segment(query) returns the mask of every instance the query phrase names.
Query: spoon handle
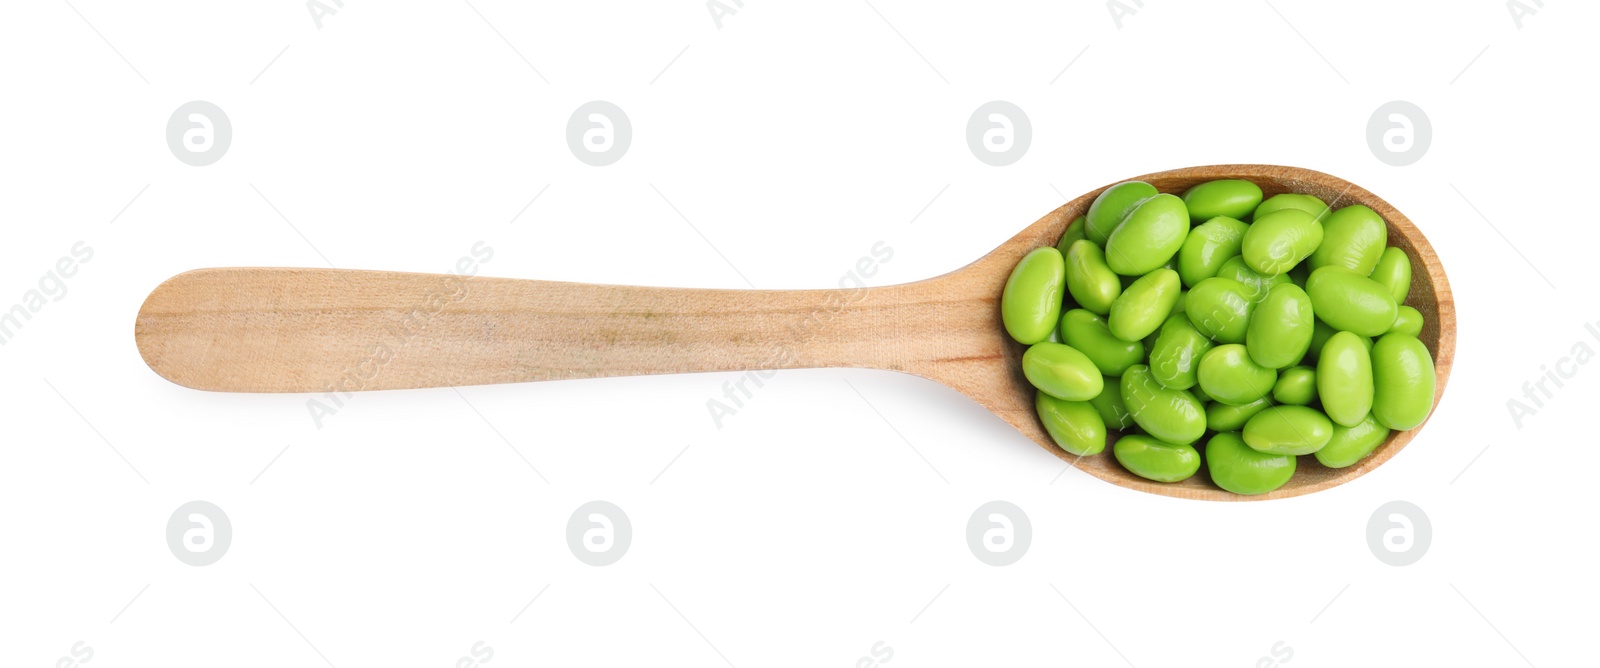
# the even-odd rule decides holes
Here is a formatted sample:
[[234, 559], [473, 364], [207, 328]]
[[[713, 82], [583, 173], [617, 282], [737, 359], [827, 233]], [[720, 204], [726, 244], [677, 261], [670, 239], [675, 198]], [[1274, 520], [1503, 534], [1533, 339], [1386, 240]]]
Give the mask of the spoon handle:
[[938, 279], [881, 288], [763, 291], [654, 288], [447, 275], [327, 269], [225, 268], [195, 270], [171, 278], [151, 293], [139, 313], [134, 332], [140, 352], [153, 371], [178, 384], [198, 389], [240, 392], [339, 392], [687, 372], [828, 367], [875, 367], [919, 373], [942, 362], [1001, 352], [992, 340], [997, 309], [994, 296], [961, 289], [963, 282]]

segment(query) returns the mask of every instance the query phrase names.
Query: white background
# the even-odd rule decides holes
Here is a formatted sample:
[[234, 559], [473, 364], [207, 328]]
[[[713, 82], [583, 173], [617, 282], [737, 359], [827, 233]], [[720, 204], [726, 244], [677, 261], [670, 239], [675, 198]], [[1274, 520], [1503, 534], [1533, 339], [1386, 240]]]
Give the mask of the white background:
[[[83, 641], [94, 666], [452, 666], [482, 640], [493, 665], [853, 665], [881, 640], [897, 665], [1253, 666], [1281, 642], [1291, 665], [1566, 665], [1592, 653], [1597, 452], [1592, 421], [1600, 373], [1585, 366], [1519, 428], [1505, 404], [1582, 341], [1600, 350], [1582, 324], [1600, 320], [1593, 281], [1594, 5], [1555, 0], [1517, 24], [1503, 2], [1148, 1], [1118, 27], [1104, 3], [747, 2], [718, 28], [703, 3], [347, 2], [319, 28], [300, 2], [11, 3], [1, 24], [0, 309], [10, 309], [81, 239], [95, 255], [0, 351], [4, 422], [0, 463], [0, 662], [45, 668]], [[171, 274], [206, 266], [317, 266], [445, 272], [480, 239], [495, 249], [484, 275], [646, 285], [736, 288], [829, 288], [880, 240], [895, 250], [872, 284], [914, 281], [961, 267], [1075, 194], [1156, 169], [1234, 161], [1300, 165], [1354, 180], [1407, 212], [1443, 257], [1459, 307], [1458, 355], [1450, 386], [1427, 429], [1390, 463], [1354, 483], [1306, 497], [1248, 505], [1190, 502], [1132, 492], [1076, 472], [949, 388], [893, 372], [783, 371], [718, 430], [705, 406], [736, 373], [359, 394], [318, 430], [299, 395], [206, 394], [166, 383], [140, 361], [131, 329], [143, 296]], [[994, 498], [1018, 504], [1032, 521], [1033, 545], [1018, 563], [998, 569], [975, 560], [963, 535], [971, 511]], [[581, 164], [564, 143], [567, 116], [594, 98], [619, 104], [634, 125], [629, 153], [608, 168]], [[592, 498], [617, 503], [633, 521], [633, 547], [611, 567], [580, 564], [565, 542], [568, 515]], [[1418, 564], [1396, 568], [1376, 560], [1364, 537], [1373, 509], [1396, 498], [1416, 503], [1432, 518], [1433, 544]], [[1020, 105], [1034, 126], [1028, 154], [1007, 168], [981, 164], [965, 145], [967, 116], [994, 98]], [[232, 147], [212, 166], [183, 165], [165, 145], [167, 116], [190, 99], [215, 102], [233, 122]], [[1432, 121], [1433, 142], [1419, 163], [1395, 168], [1376, 159], [1364, 139], [1369, 114], [1395, 98], [1418, 104]], [[218, 504], [234, 525], [228, 553], [206, 568], [181, 564], [164, 543], [168, 515], [196, 498]]]

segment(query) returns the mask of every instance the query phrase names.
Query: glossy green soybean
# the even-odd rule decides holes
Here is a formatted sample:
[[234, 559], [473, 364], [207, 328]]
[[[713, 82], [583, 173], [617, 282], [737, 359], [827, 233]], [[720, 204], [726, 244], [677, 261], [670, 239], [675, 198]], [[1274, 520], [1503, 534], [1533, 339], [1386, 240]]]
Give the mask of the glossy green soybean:
[[1206, 416], [1200, 403], [1190, 392], [1163, 387], [1153, 376], [1145, 365], [1134, 365], [1121, 378], [1122, 394], [1125, 404], [1137, 425], [1152, 436], [1168, 443], [1192, 443], [1203, 435], [1206, 425]]
[[1135, 424], [1122, 397], [1120, 378], [1106, 377], [1103, 391], [1089, 402], [1097, 411], [1108, 429], [1125, 430], [1131, 427]]
[[1171, 313], [1181, 290], [1181, 281], [1176, 271], [1159, 267], [1141, 277], [1123, 291], [1113, 303], [1107, 319], [1110, 332], [1124, 341], [1139, 341], [1157, 330]]
[[1397, 305], [1387, 288], [1375, 281], [1344, 268], [1329, 266], [1314, 270], [1308, 279], [1306, 288], [1317, 317], [1336, 330], [1351, 332], [1364, 337], [1378, 336], [1391, 328], [1397, 316]]
[[1071, 221], [1056, 245], [1057, 250], [1065, 257], [1068, 253], [1072, 244], [1078, 240], [1086, 238], [1086, 229], [1087, 225], [1085, 216], [1080, 216]]
[[1036, 388], [1057, 398], [1072, 401], [1086, 401], [1101, 393], [1104, 383], [1104, 376], [1086, 355], [1066, 344], [1042, 342], [1033, 345], [1024, 352], [1022, 366], [1026, 378]]
[[1247, 295], [1250, 300], [1258, 303], [1263, 300], [1273, 287], [1282, 284], [1288, 284], [1292, 282], [1287, 274], [1269, 275], [1262, 274], [1249, 267], [1242, 256], [1236, 256], [1227, 260], [1220, 268], [1216, 276], [1220, 278], [1228, 278], [1238, 281], [1247, 288]]
[[1412, 278], [1412, 269], [1410, 258], [1398, 247], [1390, 247], [1385, 249], [1370, 274], [1371, 279], [1386, 287], [1394, 301], [1398, 304], [1404, 303], [1409, 292]]
[[1141, 202], [1158, 194], [1157, 188], [1147, 183], [1138, 181], [1130, 181], [1111, 186], [1101, 193], [1090, 206], [1086, 216], [1085, 238], [1103, 246], [1111, 234]]
[[1417, 427], [1425, 421], [1431, 411], [1435, 388], [1435, 371], [1430, 353], [1417, 337], [1391, 332], [1379, 338], [1372, 348], [1371, 358], [1374, 387], [1373, 416], [1381, 424], [1391, 429], [1403, 431]]
[[1180, 290], [1172, 310], [1172, 314], [1180, 314], [1185, 312], [1185, 303], [1188, 292], [1187, 290]]
[[1001, 302], [1002, 320], [1007, 331], [1017, 341], [1029, 345], [1046, 340], [1059, 321], [1065, 286], [1065, 262], [1059, 251], [1052, 247], [1042, 247], [1029, 252], [1014, 268], [1004, 287]]
[[1197, 383], [1187, 390], [1196, 399], [1201, 402], [1202, 408], [1214, 403], [1211, 397], [1205, 393], [1202, 387]]
[[1292, 283], [1275, 285], [1253, 312], [1247, 329], [1246, 344], [1251, 358], [1260, 366], [1276, 369], [1290, 366], [1304, 358], [1310, 347], [1315, 328], [1312, 304], [1306, 293]]
[[1214, 402], [1205, 407], [1207, 428], [1215, 432], [1239, 431], [1257, 414], [1275, 405], [1272, 399], [1267, 396], [1250, 403], [1237, 406]]
[[1220, 216], [1237, 219], [1250, 215], [1262, 201], [1263, 193], [1259, 186], [1247, 180], [1230, 179], [1205, 182], [1192, 187], [1183, 193], [1182, 198], [1190, 214], [1192, 223], [1198, 224]]
[[1127, 368], [1144, 360], [1145, 348], [1140, 341], [1125, 341], [1115, 336], [1108, 327], [1106, 319], [1084, 309], [1074, 309], [1063, 314], [1060, 327], [1063, 342], [1085, 354], [1105, 376], [1120, 376]]
[[1173, 314], [1164, 322], [1150, 351], [1148, 366], [1153, 376], [1165, 387], [1184, 390], [1192, 388], [1197, 384], [1199, 363], [1202, 358], [1213, 346], [1211, 340], [1195, 329], [1188, 317], [1182, 314]]
[[1397, 314], [1395, 322], [1388, 332], [1406, 334], [1412, 336], [1419, 336], [1424, 325], [1424, 318], [1418, 310], [1410, 306], [1400, 305], [1397, 309]]
[[1328, 339], [1319, 356], [1316, 375], [1318, 391], [1324, 412], [1334, 423], [1345, 426], [1354, 426], [1366, 417], [1372, 409], [1374, 398], [1374, 382], [1370, 355], [1358, 336], [1350, 332], [1340, 331]]
[[1318, 398], [1315, 369], [1307, 366], [1294, 366], [1280, 371], [1278, 380], [1273, 389], [1272, 396], [1277, 403], [1287, 405], [1309, 405]]
[[1205, 459], [1208, 471], [1213, 481], [1220, 487], [1233, 493], [1250, 495], [1266, 493], [1277, 489], [1286, 483], [1296, 471], [1297, 461], [1294, 456], [1259, 452], [1249, 447], [1237, 432], [1217, 433], [1207, 442], [1205, 453]]
[[1297, 209], [1284, 209], [1264, 215], [1258, 214], [1246, 233], [1242, 242], [1241, 253], [1246, 263], [1253, 269], [1262, 274], [1273, 276], [1286, 273], [1297, 264], [1311, 255], [1323, 241], [1324, 233], [1322, 227], [1311, 214]]
[[1073, 300], [1083, 308], [1104, 316], [1122, 289], [1119, 277], [1107, 265], [1101, 248], [1089, 240], [1078, 240], [1071, 245], [1065, 258], [1066, 266], [1066, 286]]
[[1314, 453], [1318, 461], [1329, 468], [1343, 468], [1353, 465], [1366, 457], [1387, 439], [1391, 430], [1378, 423], [1373, 416], [1369, 415], [1356, 425], [1347, 427], [1335, 424], [1332, 436], [1326, 446]]
[[1190, 228], [1188, 213], [1181, 199], [1169, 194], [1158, 194], [1143, 201], [1127, 215], [1126, 219], [1111, 232], [1105, 243], [1105, 256], [1107, 264], [1113, 271], [1123, 275], [1141, 276], [1166, 264], [1177, 254], [1185, 240]]
[[1259, 452], [1287, 455], [1297, 455], [1312, 454], [1326, 445], [1332, 437], [1333, 424], [1322, 412], [1303, 406], [1273, 406], [1258, 413], [1245, 424], [1242, 434], [1245, 442], [1249, 447]]
[[1113, 447], [1114, 456], [1126, 469], [1138, 476], [1159, 482], [1177, 482], [1187, 479], [1197, 472], [1201, 464], [1201, 457], [1193, 445], [1168, 443], [1146, 435], [1126, 435], [1116, 441]]
[[1324, 239], [1307, 261], [1311, 269], [1327, 266], [1340, 266], [1361, 275], [1368, 275], [1377, 263], [1385, 249], [1387, 241], [1387, 227], [1380, 215], [1364, 205], [1350, 205], [1333, 212], [1323, 220]]
[[1223, 264], [1233, 257], [1239, 256], [1244, 235], [1249, 226], [1233, 217], [1217, 216], [1191, 229], [1178, 253], [1178, 271], [1184, 285], [1191, 287], [1200, 281], [1217, 275]]
[[1047, 432], [1055, 443], [1064, 450], [1074, 455], [1085, 456], [1097, 454], [1104, 450], [1107, 435], [1106, 426], [1099, 412], [1089, 402], [1065, 401], [1039, 391], [1036, 395], [1036, 411]]
[[1319, 221], [1328, 215], [1329, 210], [1327, 205], [1320, 199], [1311, 195], [1291, 193], [1284, 193], [1268, 198], [1258, 206], [1254, 212], [1256, 221], [1273, 212], [1289, 209], [1299, 210], [1310, 214]]
[[1257, 303], [1249, 298], [1250, 290], [1238, 281], [1227, 278], [1215, 277], [1201, 281], [1191, 288], [1185, 300], [1185, 313], [1197, 331], [1210, 340], [1221, 343], [1241, 343], [1245, 341], [1250, 318]]
[[1244, 344], [1226, 344], [1215, 347], [1204, 355], [1199, 363], [1198, 376], [1199, 384], [1214, 401], [1230, 405], [1241, 405], [1250, 403], [1268, 395], [1276, 383], [1277, 373], [1275, 369], [1267, 368], [1255, 363], [1249, 355]]

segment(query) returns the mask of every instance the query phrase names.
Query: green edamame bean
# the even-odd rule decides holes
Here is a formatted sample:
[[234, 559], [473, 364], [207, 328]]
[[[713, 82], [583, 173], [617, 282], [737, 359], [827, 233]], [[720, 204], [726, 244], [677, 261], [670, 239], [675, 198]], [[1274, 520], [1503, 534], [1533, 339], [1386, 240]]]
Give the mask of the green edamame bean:
[[1086, 215], [1087, 226], [1085, 232], [1086, 238], [1100, 245], [1104, 245], [1111, 234], [1140, 203], [1158, 194], [1157, 188], [1147, 183], [1138, 181], [1130, 181], [1111, 186], [1102, 192], [1091, 205]]
[[1417, 427], [1426, 420], [1431, 410], [1435, 391], [1435, 372], [1431, 355], [1423, 343], [1413, 336], [1391, 332], [1379, 338], [1372, 348], [1371, 359], [1374, 391], [1372, 414], [1379, 423], [1391, 429], [1402, 431]]
[[1260, 366], [1276, 369], [1289, 366], [1304, 358], [1314, 334], [1314, 316], [1311, 301], [1305, 292], [1291, 283], [1275, 285], [1251, 315], [1245, 342], [1251, 358]]
[[1085, 216], [1080, 216], [1071, 221], [1056, 245], [1057, 250], [1065, 257], [1068, 253], [1072, 244], [1078, 240], [1086, 238], [1086, 229], [1087, 225]]
[[1173, 314], [1164, 322], [1154, 344], [1149, 347], [1150, 353], [1148, 366], [1153, 376], [1165, 387], [1184, 390], [1194, 387], [1198, 381], [1198, 368], [1200, 360], [1213, 346], [1211, 340], [1201, 334], [1184, 314]]
[[1372, 411], [1374, 396], [1374, 381], [1371, 357], [1358, 336], [1350, 332], [1341, 331], [1329, 338], [1319, 356], [1316, 379], [1323, 410], [1332, 421], [1343, 426], [1355, 426]]
[[1259, 452], [1249, 447], [1238, 433], [1218, 433], [1207, 442], [1205, 454], [1206, 465], [1213, 481], [1220, 487], [1231, 492], [1250, 495], [1270, 492], [1284, 485], [1293, 475], [1297, 467], [1297, 461], [1294, 456]]
[[1303, 366], [1294, 366], [1281, 371], [1278, 380], [1273, 389], [1272, 396], [1277, 403], [1288, 405], [1308, 405], [1317, 399], [1318, 395], [1316, 381], [1316, 373], [1311, 367]]
[[1135, 424], [1122, 396], [1120, 378], [1113, 378], [1109, 377], [1105, 379], [1103, 391], [1089, 402], [1097, 411], [1101, 417], [1105, 426], [1110, 429], [1125, 430], [1131, 427]]
[[1255, 415], [1275, 405], [1272, 399], [1267, 396], [1250, 403], [1237, 406], [1214, 402], [1205, 407], [1207, 428], [1216, 432], [1240, 431]]
[[1396, 247], [1390, 247], [1384, 250], [1369, 277], [1387, 288], [1396, 304], [1401, 304], [1405, 302], [1409, 292], [1412, 278], [1412, 268], [1410, 259], [1403, 250]]
[[1164, 387], [1153, 377], [1146, 365], [1134, 365], [1120, 378], [1123, 399], [1136, 424], [1152, 436], [1168, 443], [1192, 443], [1203, 435], [1206, 425], [1205, 414], [1199, 401], [1188, 392]]
[[1127, 215], [1126, 219], [1111, 232], [1105, 243], [1105, 256], [1108, 267], [1119, 274], [1141, 276], [1161, 267], [1174, 257], [1182, 246], [1189, 231], [1189, 217], [1182, 200], [1170, 194], [1158, 194], [1143, 201]]
[[1198, 371], [1199, 384], [1214, 401], [1230, 405], [1248, 404], [1265, 396], [1272, 390], [1277, 379], [1277, 370], [1260, 366], [1252, 360], [1243, 344], [1227, 344], [1214, 347], [1201, 358]]
[[1191, 287], [1200, 281], [1217, 275], [1224, 262], [1240, 254], [1243, 237], [1249, 226], [1235, 218], [1220, 216], [1211, 219], [1193, 228], [1189, 233], [1180, 249], [1178, 256], [1178, 271], [1184, 285]]
[[1065, 401], [1039, 391], [1036, 395], [1036, 411], [1052, 440], [1064, 450], [1074, 455], [1085, 456], [1093, 455], [1103, 451], [1107, 438], [1106, 425], [1097, 410], [1087, 402]]
[[1328, 444], [1314, 454], [1318, 461], [1329, 468], [1343, 468], [1353, 465], [1366, 457], [1387, 439], [1392, 431], [1378, 423], [1376, 419], [1369, 415], [1358, 424], [1348, 427], [1336, 424], [1333, 428], [1333, 434]]
[[1245, 424], [1242, 433], [1245, 443], [1254, 450], [1273, 454], [1294, 455], [1312, 454], [1325, 446], [1331, 438], [1333, 424], [1322, 412], [1303, 406], [1273, 406], [1258, 413]]
[[1271, 213], [1282, 210], [1291, 209], [1300, 210], [1312, 215], [1319, 222], [1329, 214], [1329, 207], [1320, 199], [1311, 195], [1292, 193], [1283, 193], [1267, 199], [1258, 206], [1254, 212], [1254, 219], [1258, 220]]
[[1111, 333], [1125, 341], [1139, 341], [1157, 330], [1171, 313], [1181, 289], [1181, 281], [1176, 271], [1159, 267], [1140, 278], [1127, 288], [1112, 304], [1107, 321]]
[[1284, 209], [1264, 215], [1258, 215], [1247, 231], [1242, 241], [1241, 253], [1246, 263], [1253, 269], [1265, 275], [1274, 276], [1285, 273], [1312, 254], [1323, 241], [1324, 233], [1322, 227], [1311, 214], [1297, 209]]
[[1207, 408], [1210, 404], [1215, 403], [1210, 396], [1206, 394], [1197, 382], [1187, 390], [1197, 400], [1201, 403], [1202, 409]]
[[1069, 401], [1086, 401], [1101, 393], [1105, 378], [1090, 359], [1080, 351], [1065, 344], [1042, 342], [1033, 345], [1024, 352], [1022, 366], [1026, 379], [1038, 389], [1057, 398]]
[[1172, 314], [1181, 314], [1185, 312], [1185, 303], [1188, 292], [1187, 290], [1180, 290], [1172, 310]]
[[1200, 455], [1192, 445], [1167, 443], [1146, 435], [1125, 435], [1112, 446], [1115, 457], [1127, 470], [1141, 477], [1160, 482], [1177, 482], [1187, 479], [1197, 472], [1201, 463]]
[[1323, 221], [1324, 236], [1322, 242], [1307, 260], [1312, 270], [1325, 266], [1340, 266], [1362, 275], [1370, 274], [1384, 251], [1387, 240], [1387, 228], [1381, 216], [1368, 207], [1359, 204], [1344, 207], [1328, 215]]
[[1029, 345], [1046, 340], [1059, 321], [1065, 286], [1065, 262], [1059, 251], [1052, 247], [1042, 247], [1029, 252], [1013, 269], [1004, 288], [1001, 300], [1002, 320], [1007, 331], [1018, 342]]
[[1221, 343], [1241, 343], [1245, 341], [1250, 317], [1257, 303], [1249, 298], [1250, 289], [1238, 281], [1227, 278], [1215, 277], [1201, 281], [1191, 288], [1186, 298], [1185, 313], [1197, 331], [1210, 340]]
[[1412, 336], [1420, 336], [1424, 323], [1424, 318], [1418, 310], [1410, 306], [1400, 305], [1397, 309], [1397, 317], [1389, 332], [1406, 334]]
[[1182, 198], [1190, 214], [1192, 223], [1198, 224], [1220, 216], [1237, 219], [1250, 215], [1262, 201], [1263, 193], [1259, 186], [1247, 180], [1229, 179], [1201, 183], [1184, 192]]
[[1391, 328], [1397, 316], [1397, 306], [1387, 288], [1377, 282], [1341, 267], [1328, 266], [1314, 270], [1308, 279], [1306, 289], [1316, 315], [1336, 330], [1351, 332], [1364, 337], [1378, 336]]
[[1236, 256], [1227, 260], [1219, 269], [1216, 277], [1223, 278], [1229, 278], [1239, 282], [1247, 288], [1247, 296], [1253, 302], [1258, 303], [1264, 299], [1273, 287], [1282, 284], [1288, 284], [1292, 282], [1287, 274], [1269, 275], [1262, 274], [1249, 267], [1242, 256]]
[[1089, 358], [1104, 376], [1119, 376], [1130, 366], [1144, 360], [1145, 348], [1140, 341], [1127, 341], [1117, 338], [1108, 327], [1106, 319], [1084, 309], [1073, 309], [1062, 315], [1060, 329], [1064, 343], [1077, 349]]
[[1121, 292], [1120, 278], [1106, 265], [1103, 253], [1099, 246], [1088, 240], [1078, 240], [1070, 246], [1066, 259], [1066, 286], [1073, 300], [1083, 308], [1101, 315], [1108, 313], [1112, 303]]

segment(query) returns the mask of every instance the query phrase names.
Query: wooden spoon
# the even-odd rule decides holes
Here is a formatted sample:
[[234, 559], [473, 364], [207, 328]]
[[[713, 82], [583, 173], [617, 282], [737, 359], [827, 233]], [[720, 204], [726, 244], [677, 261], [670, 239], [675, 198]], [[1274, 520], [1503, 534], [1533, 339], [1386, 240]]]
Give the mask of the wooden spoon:
[[[181, 386], [214, 391], [327, 393], [667, 373], [859, 366], [900, 371], [935, 380], [971, 397], [1048, 451], [1101, 479], [1136, 490], [1191, 499], [1248, 500], [1290, 497], [1329, 488], [1358, 477], [1386, 461], [1412, 439], [1418, 429], [1393, 434], [1375, 453], [1353, 467], [1332, 470], [1304, 455], [1292, 480], [1274, 493], [1241, 497], [1215, 487], [1204, 472], [1182, 483], [1155, 483], [1127, 473], [1109, 452], [1081, 459], [1054, 446], [1034, 413], [1034, 391], [1019, 369], [1023, 347], [1009, 338], [999, 321], [998, 300], [1011, 269], [1027, 251], [1056, 242], [1071, 221], [1084, 213], [1103, 187], [1082, 195], [1040, 219], [992, 252], [957, 272], [913, 283], [863, 289], [758, 291], [655, 288], [374, 271], [264, 268], [201, 269], [177, 275], [156, 288], [141, 307], [134, 333], [142, 357], [155, 372]], [[1405, 216], [1374, 194], [1341, 179], [1306, 169], [1257, 165], [1221, 165], [1172, 170], [1135, 177], [1171, 194], [1208, 180], [1235, 178], [1253, 180], [1270, 196], [1281, 192], [1311, 193], [1336, 206], [1364, 203], [1388, 221], [1390, 244], [1402, 248], [1413, 261], [1413, 282], [1407, 302], [1426, 317], [1421, 338], [1433, 355], [1438, 378], [1435, 402], [1443, 393], [1453, 360], [1455, 329], [1453, 300], [1443, 268], [1429, 243]]]

